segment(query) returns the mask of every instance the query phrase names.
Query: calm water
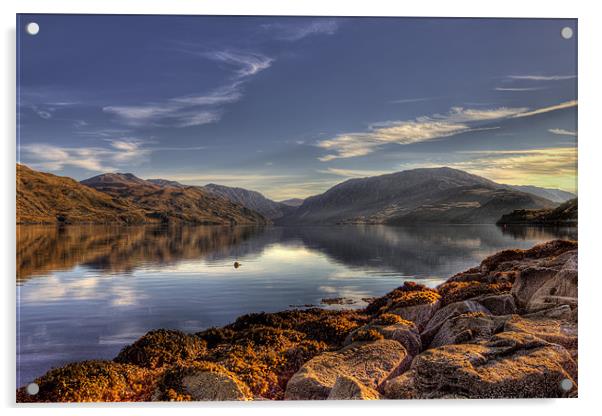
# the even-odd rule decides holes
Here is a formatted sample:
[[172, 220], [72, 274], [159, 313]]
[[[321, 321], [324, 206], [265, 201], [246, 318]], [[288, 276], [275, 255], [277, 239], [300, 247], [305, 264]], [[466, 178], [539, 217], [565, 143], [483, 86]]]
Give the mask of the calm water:
[[[129, 227], [81, 226], [61, 227], [21, 226], [17, 227], [17, 298], [18, 302], [17, 385], [23, 385], [53, 367], [84, 359], [105, 359], [114, 357], [122, 347], [153, 328], [172, 328], [191, 331], [227, 324], [246, 312], [276, 311], [307, 304], [319, 305], [323, 298], [342, 297], [354, 299], [355, 303], [347, 307], [364, 307], [363, 298], [381, 295], [402, 284], [403, 280], [416, 280], [434, 286], [451, 275], [475, 265], [488, 255], [505, 248], [524, 248], [555, 238], [576, 238], [576, 229], [501, 228], [488, 226], [430, 226], [408, 227], [367, 226], [309, 227], [304, 228], [196, 227], [169, 228], [153, 226]], [[234, 269], [234, 261], [243, 265]]]

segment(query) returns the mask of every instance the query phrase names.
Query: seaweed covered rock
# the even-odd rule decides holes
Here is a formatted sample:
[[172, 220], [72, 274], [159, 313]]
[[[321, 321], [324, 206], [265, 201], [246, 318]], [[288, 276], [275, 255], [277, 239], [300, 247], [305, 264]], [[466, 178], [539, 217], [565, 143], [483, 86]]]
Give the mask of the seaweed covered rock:
[[136, 401], [148, 400], [154, 384], [152, 375], [149, 371], [133, 365], [116, 363], [111, 361], [85, 361], [69, 364], [63, 367], [51, 370], [34, 381], [39, 385], [39, 392], [34, 396], [28, 395], [22, 387], [17, 394], [19, 402], [95, 402]]
[[426, 326], [421, 334], [422, 345], [428, 346], [439, 331], [442, 325], [451, 318], [468, 313], [482, 313], [488, 315], [490, 314], [488, 310], [478, 302], [471, 300], [465, 300], [467, 301], [456, 302], [448, 305], [438, 310]]
[[[559, 257], [555, 263], [532, 267], [523, 270], [517, 278], [512, 288], [512, 293], [516, 298], [519, 306], [528, 311], [534, 311], [565, 304], [572, 306], [577, 306], [578, 279], [577, 262], [577, 251], [572, 251]], [[559, 260], [564, 262], [558, 265]]]
[[153, 400], [158, 401], [234, 401], [248, 400], [252, 398], [251, 390], [233, 374], [222, 366], [211, 362], [202, 361], [185, 366], [176, 366], [166, 371], [157, 390], [153, 396]]
[[309, 361], [288, 381], [284, 398], [294, 400], [327, 399], [335, 383], [340, 376], [350, 376], [355, 378], [363, 385], [376, 390], [381, 386], [384, 381], [403, 372], [409, 366], [411, 359], [404, 347], [394, 340], [380, 340], [375, 342], [363, 343], [354, 343], [338, 351], [320, 354]]
[[483, 340], [487, 340], [491, 338], [495, 332], [502, 328], [507, 318], [497, 317], [480, 312], [469, 312], [445, 320], [431, 342], [428, 348], [434, 348], [450, 344], [472, 343]]
[[177, 330], [170, 330], [160, 329], [149, 332], [139, 339], [134, 344], [124, 347], [115, 359], [116, 362], [134, 364], [146, 368], [153, 369], [186, 361], [194, 358], [203, 353], [206, 349], [206, 342], [193, 335], [189, 335]]
[[512, 288], [512, 283], [506, 281], [504, 282], [494, 283], [475, 281], [471, 281], [461, 282], [454, 281], [444, 283], [437, 288], [442, 298], [442, 305], [449, 305], [449, 304], [485, 295], [498, 295], [506, 293], [509, 293]]
[[474, 344], [456, 344], [430, 349], [417, 356], [412, 364], [414, 374], [412, 382], [417, 398], [441, 398], [450, 395], [472, 398], [542, 398], [567, 397], [576, 393], [563, 390], [560, 382], [568, 379], [575, 390], [576, 364], [567, 350], [562, 346], [550, 343], [527, 333], [511, 332], [503, 332], [494, 336], [491, 340]]
[[498, 295], [494, 294], [484, 295], [471, 299], [477, 302], [484, 306], [491, 314], [496, 315], [508, 315], [513, 314], [517, 312], [517, 307], [513, 295], [508, 293]]
[[409, 321], [405, 321], [398, 316], [390, 314], [397, 319], [396, 324], [380, 324], [383, 322], [391, 322], [395, 320], [385, 316], [385, 319], [377, 319], [370, 323], [355, 330], [348, 335], [343, 345], [348, 345], [354, 342], [368, 340], [361, 337], [363, 333], [370, 331], [377, 334], [372, 336], [372, 340], [381, 339], [390, 339], [399, 342], [406, 350], [410, 356], [414, 356], [420, 352], [422, 346], [419, 332], [415, 324]]
[[547, 318], [542, 316], [525, 316], [513, 315], [509, 320], [505, 322], [504, 331], [511, 331], [527, 333], [535, 336], [549, 342], [563, 346], [572, 353], [576, 354], [578, 346], [578, 332], [576, 323], [564, 320]]
[[434, 290], [413, 282], [405, 282], [404, 285], [396, 289], [382, 297], [371, 302], [366, 308], [366, 312], [378, 315], [386, 313], [398, 315], [403, 319], [409, 321], [414, 322], [418, 328], [423, 328], [439, 307], [440, 303], [440, 295]]
[[375, 390], [362, 384], [361, 382], [353, 377], [344, 375], [338, 377], [327, 398], [329, 400], [376, 400], [380, 399], [380, 394]]

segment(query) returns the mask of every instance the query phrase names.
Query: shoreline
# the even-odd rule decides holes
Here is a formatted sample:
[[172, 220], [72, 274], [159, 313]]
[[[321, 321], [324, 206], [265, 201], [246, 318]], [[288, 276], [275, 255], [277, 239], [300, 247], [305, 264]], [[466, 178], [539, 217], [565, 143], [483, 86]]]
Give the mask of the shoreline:
[[[370, 303], [365, 309], [331, 310], [319, 308], [295, 309], [273, 313], [255, 313], [241, 316], [229, 325], [192, 334], [162, 329], [151, 331], [123, 350], [111, 361], [86, 361], [51, 370], [37, 380], [41, 393], [29, 397], [22, 386], [17, 392], [17, 402], [46, 401], [148, 401], [195, 400], [427, 398], [460, 397], [575, 397], [577, 389], [577, 293], [577, 242], [554, 240], [526, 250], [505, 250], [488, 257], [478, 266], [452, 276], [435, 289], [409, 282]], [[496, 380], [496, 390], [484, 387], [494, 382], [462, 358], [468, 355], [490, 356], [489, 366], [498, 366], [501, 374], [507, 374], [508, 379]], [[575, 386], [568, 391], [560, 391], [558, 382], [567, 379]], [[532, 371], [521, 379], [516, 369]], [[511, 359], [498, 353], [505, 348]], [[362, 368], [366, 362], [370, 363], [371, 371]], [[537, 365], [546, 371], [535, 371]]]

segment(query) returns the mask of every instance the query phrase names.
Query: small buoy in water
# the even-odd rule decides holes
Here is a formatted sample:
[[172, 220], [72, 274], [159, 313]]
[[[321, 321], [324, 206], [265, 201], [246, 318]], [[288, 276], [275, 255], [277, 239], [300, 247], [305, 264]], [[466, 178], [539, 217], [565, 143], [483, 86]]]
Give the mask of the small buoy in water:
[[239, 262], [235, 261], [234, 264], [234, 268], [239, 268], [241, 265]]

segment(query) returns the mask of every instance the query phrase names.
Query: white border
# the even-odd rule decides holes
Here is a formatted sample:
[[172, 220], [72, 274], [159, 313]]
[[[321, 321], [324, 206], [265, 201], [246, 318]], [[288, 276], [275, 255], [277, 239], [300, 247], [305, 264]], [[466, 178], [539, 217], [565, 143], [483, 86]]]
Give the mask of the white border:
[[496, 2], [461, 0], [370, 1], [326, 0], [285, 1], [279, 0], [61, 0], [3, 0], [0, 4], [3, 41], [0, 67], [2, 87], [1, 111], [2, 123], [2, 200], [1, 206], [2, 235], [0, 246], [4, 301], [5, 335], [0, 343], [2, 351], [1, 405], [9, 408], [7, 414], [19, 411], [35, 414], [76, 414], [87, 413], [105, 415], [107, 405], [85, 405], [14, 408], [15, 326], [15, 249], [14, 245], [15, 225], [15, 13], [193, 14], [399, 16], [492, 17], [558, 17], [579, 19], [579, 131], [580, 257], [580, 350], [579, 399], [567, 400], [427, 401], [399, 402], [342, 402], [332, 403], [308, 402], [228, 404], [218, 403], [201, 404], [109, 405], [111, 413], [128, 415], [142, 412], [146, 415], [158, 415], [168, 412], [224, 414], [242, 411], [253, 414], [302, 414], [341, 411], [351, 415], [363, 415], [367, 412], [391, 413], [436, 412], [447, 415], [487, 414], [494, 415], [527, 411], [549, 415], [560, 414], [565, 415], [593, 411], [600, 400], [601, 348], [600, 310], [596, 304], [600, 303], [602, 275], [597, 260], [602, 249], [599, 242], [602, 200], [600, 165], [601, 146], [599, 106], [598, 102], [602, 97], [600, 85], [601, 63], [602, 17], [595, 6], [597, 2], [507, 0]]

